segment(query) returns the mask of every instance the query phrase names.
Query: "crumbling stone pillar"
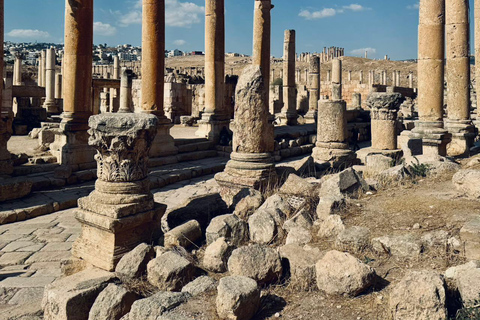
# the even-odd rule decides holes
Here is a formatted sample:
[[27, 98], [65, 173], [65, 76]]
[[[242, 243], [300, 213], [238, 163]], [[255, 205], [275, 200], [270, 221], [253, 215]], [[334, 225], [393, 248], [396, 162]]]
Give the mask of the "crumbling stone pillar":
[[318, 104], [319, 99], [320, 95], [320, 59], [317, 55], [310, 58], [309, 67], [309, 79], [310, 77], [309, 84], [310, 84], [309, 89], [309, 109], [305, 117], [307, 121], [312, 123], [316, 121]]
[[274, 148], [274, 129], [270, 117], [266, 93], [269, 84], [264, 81], [260, 67], [256, 66], [250, 66], [245, 69], [238, 82], [236, 90], [235, 118], [232, 124], [233, 133], [233, 151], [224, 171], [214, 177], [225, 193], [230, 189], [248, 188], [263, 189], [270, 182], [276, 178], [273, 156]]
[[418, 72], [418, 96], [417, 101], [419, 116], [419, 120], [412, 131], [412, 138], [422, 138], [423, 154], [429, 156], [446, 156], [446, 145], [450, 141], [451, 137], [444, 128], [443, 115], [444, 86], [445, 24], [445, 0], [420, 0], [419, 37]]
[[13, 56], [15, 57], [14, 66], [14, 70], [13, 85], [18, 86], [22, 85], [22, 54], [18, 52]]
[[[0, 176], [13, 174], [13, 165], [12, 161], [11, 156], [7, 148], [7, 143], [13, 133], [12, 126], [13, 116], [13, 112], [9, 108], [5, 108], [2, 103], [0, 106]], [[4, 43], [4, 0], [0, 0], [0, 43]], [[3, 75], [4, 62], [4, 56], [2, 53], [0, 56], [0, 75]], [[3, 101], [2, 96], [3, 92], [0, 89], [0, 102]], [[0, 79], [3, 83], [3, 76]]]
[[45, 84], [46, 98], [43, 106], [49, 114], [55, 113], [59, 113], [58, 107], [55, 100], [55, 65], [56, 57], [54, 48], [46, 49], [46, 77]]
[[[117, 89], [113, 88], [111, 88], [109, 97], [110, 99], [109, 103], [111, 112], [116, 112], [119, 110], [120, 106], [120, 94], [119, 94]], [[116, 55], [114, 58], [113, 70], [112, 75], [113, 75], [112, 79], [120, 79], [121, 75], [121, 70], [119, 62], [119, 57]]]
[[342, 100], [342, 60], [336, 58], [332, 60], [332, 81], [331, 85], [332, 91], [332, 99], [335, 100]]
[[132, 89], [133, 71], [129, 69], [123, 68], [121, 75], [120, 102], [120, 106], [117, 112], [124, 113], [128, 113], [132, 112]]
[[371, 111], [371, 125], [372, 145], [372, 149], [383, 150], [397, 150], [397, 114], [400, 106], [404, 99], [400, 93], [387, 93], [371, 92], [366, 102]]
[[74, 215], [83, 227], [80, 237], [75, 242], [72, 249], [73, 256], [85, 261], [90, 265], [109, 271], [113, 271], [120, 258], [142, 242], [149, 243], [157, 239], [160, 233], [161, 218], [165, 212], [166, 206], [155, 203], [150, 188], [150, 182], [148, 178], [148, 154], [156, 133], [157, 119], [154, 115], [148, 114], [118, 113], [109, 113], [90, 117], [90, 135], [89, 144], [96, 149], [97, 173], [98, 178], [95, 184], [95, 190], [88, 196], [78, 200], [79, 208]]
[[[225, 127], [228, 128], [230, 120], [225, 108], [225, 20], [224, 13], [225, 11], [224, 0], [206, 0], [205, 5], [205, 107], [202, 118], [199, 122], [199, 128], [196, 133], [197, 136], [204, 137], [214, 141], [218, 142], [221, 130]], [[265, 72], [270, 73], [268, 68]]]
[[94, 165], [94, 149], [88, 145], [88, 119], [92, 113], [92, 67], [93, 25], [93, 0], [70, 0], [66, 2], [64, 59], [65, 69], [63, 90], [64, 94], [64, 106], [59, 130], [56, 134], [55, 142], [50, 145], [51, 152], [55, 155], [59, 164], [74, 166], [78, 169], [87, 168]]
[[284, 47], [284, 53], [283, 62], [284, 66], [283, 79], [283, 84], [284, 106], [279, 116], [280, 123], [287, 125], [297, 125], [296, 99], [295, 66], [295, 30], [285, 30]]
[[165, 116], [164, 109], [164, 79], [165, 57], [165, 0], [143, 0], [142, 39], [142, 87], [141, 104], [142, 112], [154, 114], [159, 119], [158, 124], [157, 133], [150, 152], [150, 157], [157, 157], [177, 154], [178, 150], [174, 143], [174, 139], [170, 134], [170, 129], [173, 125], [171, 121]]
[[448, 118], [446, 122], [446, 126], [450, 134], [452, 134], [452, 141], [447, 147], [448, 155], [455, 156], [468, 155], [470, 149], [473, 145], [475, 136], [475, 129], [470, 118], [470, 59], [469, 54], [470, 50], [469, 33], [469, 2], [466, 0], [446, 0], [446, 16], [447, 52], [446, 56], [447, 60], [447, 110]]

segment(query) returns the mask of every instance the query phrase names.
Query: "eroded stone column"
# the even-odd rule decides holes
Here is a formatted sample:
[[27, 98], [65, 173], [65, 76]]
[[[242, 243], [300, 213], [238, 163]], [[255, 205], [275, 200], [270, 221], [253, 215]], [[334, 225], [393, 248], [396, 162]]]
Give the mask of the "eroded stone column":
[[128, 113], [132, 112], [132, 89], [133, 71], [129, 69], [123, 68], [121, 74], [120, 98], [120, 106], [118, 110], [119, 113]]
[[295, 68], [295, 30], [286, 30], [284, 40], [284, 53], [283, 62], [284, 66], [283, 79], [283, 84], [284, 106], [279, 116], [280, 123], [286, 125], [297, 125], [296, 97]]
[[45, 66], [46, 52], [47, 51], [43, 50], [40, 53], [39, 62], [39, 66], [38, 73], [39, 71], [38, 81], [39, 79], [38, 84], [39, 86], [44, 87], [45, 85]]
[[[2, 103], [0, 106], [0, 176], [13, 174], [13, 164], [12, 160], [11, 155], [7, 148], [7, 143], [13, 133], [12, 126], [13, 117], [13, 113], [11, 109], [4, 107]], [[0, 43], [4, 43], [4, 0], [0, 0]], [[4, 56], [2, 53], [0, 56], [0, 75], [2, 75], [0, 79], [3, 83]], [[3, 101], [2, 94], [2, 90], [0, 90], [0, 102]]]
[[469, 4], [468, 0], [446, 0], [446, 25], [447, 51], [446, 55], [447, 61], [447, 110], [448, 118], [446, 122], [446, 127], [452, 136], [452, 141], [447, 147], [447, 151], [448, 155], [453, 156], [468, 155], [470, 149], [473, 145], [475, 136], [475, 129], [470, 118], [470, 59], [469, 55], [470, 51], [469, 32]]
[[154, 114], [159, 118], [158, 124], [157, 133], [150, 152], [150, 157], [157, 157], [177, 154], [178, 150], [174, 143], [174, 139], [170, 134], [170, 129], [173, 125], [171, 121], [165, 116], [164, 109], [164, 79], [165, 57], [165, 0], [143, 0], [142, 39], [142, 63], [141, 67], [142, 81], [142, 85], [141, 106], [142, 112]]
[[342, 61], [336, 58], [332, 60], [332, 81], [331, 85], [332, 91], [332, 100], [342, 100]]
[[61, 73], [57, 73], [55, 77], [55, 99], [57, 100], [61, 100], [62, 98], [62, 78], [63, 78]]
[[[109, 103], [111, 112], [116, 112], [119, 110], [120, 104], [120, 96], [117, 89], [111, 87], [109, 96], [110, 100]], [[117, 80], [121, 78], [121, 70], [118, 56], [114, 56], [113, 73], [113, 79]]]
[[45, 71], [46, 77], [45, 84], [46, 98], [43, 106], [49, 114], [55, 113], [59, 113], [58, 107], [55, 100], [55, 65], [56, 57], [54, 47], [46, 50], [46, 73]]
[[444, 128], [443, 115], [444, 89], [445, 21], [445, 0], [420, 0], [419, 21], [418, 86], [418, 96], [417, 100], [419, 119], [412, 131], [412, 138], [421, 138], [423, 146], [423, 154], [434, 157], [446, 155], [446, 145], [450, 140], [450, 136]]
[[[228, 128], [230, 120], [225, 110], [225, 20], [224, 13], [225, 11], [224, 0], [206, 0], [205, 13], [205, 107], [202, 118], [199, 122], [199, 128], [196, 133], [197, 136], [204, 137], [214, 141], [218, 142], [221, 130], [225, 127]], [[270, 73], [268, 68], [265, 72]], [[270, 77], [266, 75], [267, 79]]]
[[15, 57], [14, 66], [14, 70], [13, 85], [18, 86], [22, 85], [22, 54], [17, 52], [14, 56]]
[[320, 59], [317, 55], [310, 58], [309, 67], [309, 109], [305, 117], [308, 122], [312, 123], [316, 121], [317, 113], [318, 103], [320, 96]]
[[150, 190], [150, 182], [148, 178], [148, 154], [156, 133], [158, 119], [152, 114], [113, 113], [91, 116], [89, 123], [91, 135], [88, 143], [98, 151], [95, 157], [97, 163], [97, 180], [95, 184], [95, 190], [88, 196], [78, 200], [78, 209], [75, 214], [76, 219], [81, 222], [82, 228], [81, 236], [73, 244], [72, 253], [74, 257], [85, 261], [90, 265], [109, 271], [113, 271], [120, 258], [142, 242], [150, 243], [160, 236], [161, 218], [165, 212], [166, 206], [154, 202], [153, 196]]

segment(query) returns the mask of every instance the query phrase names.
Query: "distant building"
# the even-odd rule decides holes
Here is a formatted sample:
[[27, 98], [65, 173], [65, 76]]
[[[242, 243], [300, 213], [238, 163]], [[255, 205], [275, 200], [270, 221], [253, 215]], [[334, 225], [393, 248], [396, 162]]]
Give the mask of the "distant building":
[[200, 51], [193, 51], [192, 50], [191, 55], [200, 56], [204, 55], [204, 53]]
[[177, 49], [173, 50], [172, 50], [168, 52], [167, 57], [171, 57], [182, 56], [183, 54], [183, 52]]

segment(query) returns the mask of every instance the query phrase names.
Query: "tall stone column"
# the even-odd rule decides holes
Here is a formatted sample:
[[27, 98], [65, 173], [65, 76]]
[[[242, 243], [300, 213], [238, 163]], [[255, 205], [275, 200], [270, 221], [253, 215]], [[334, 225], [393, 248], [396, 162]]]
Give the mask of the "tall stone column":
[[397, 70], [396, 73], [396, 85], [397, 87], [401, 87], [401, 71]]
[[120, 106], [118, 110], [119, 113], [128, 113], [132, 112], [132, 89], [133, 71], [129, 69], [123, 68], [121, 74], [120, 98]]
[[[7, 143], [13, 133], [12, 127], [13, 115], [13, 111], [9, 108], [5, 108], [2, 103], [0, 106], [0, 176], [13, 174], [13, 165], [11, 155], [7, 148]], [[4, 0], [0, 0], [0, 43], [4, 43]], [[4, 56], [2, 53], [0, 56], [0, 75], [3, 75], [0, 79], [3, 83]], [[0, 90], [0, 101], [3, 101], [2, 94], [2, 90]]]
[[366, 102], [371, 111], [371, 125], [372, 145], [372, 149], [379, 150], [397, 150], [397, 114], [400, 106], [403, 101], [402, 95], [398, 93], [387, 93], [371, 92]]
[[93, 25], [93, 0], [66, 0], [65, 20], [64, 79], [63, 85], [64, 97], [64, 106], [59, 130], [56, 135], [55, 142], [50, 145], [51, 152], [55, 155], [59, 164], [72, 166], [76, 169], [88, 168], [94, 165], [94, 149], [88, 145], [88, 119], [92, 114], [92, 67]]
[[[199, 122], [199, 128], [196, 133], [197, 136], [204, 137], [214, 141], [218, 142], [221, 130], [225, 127], [229, 127], [230, 120], [225, 110], [225, 19], [224, 15], [225, 11], [224, 0], [206, 0], [205, 13], [205, 109], [202, 118]], [[268, 68], [265, 72], [270, 73]]]
[[418, 96], [417, 100], [419, 119], [412, 131], [412, 138], [421, 138], [423, 146], [423, 154], [427, 156], [437, 157], [446, 155], [446, 145], [451, 140], [449, 133], [444, 128], [443, 115], [444, 89], [445, 21], [445, 0], [420, 0], [419, 32], [418, 75]]
[[334, 168], [344, 168], [355, 164], [357, 161], [355, 153], [349, 149], [347, 130], [346, 103], [342, 98], [342, 64], [340, 59], [334, 59], [332, 62], [332, 100], [320, 100], [318, 104], [317, 129], [317, 138], [316, 147], [313, 149], [312, 156], [315, 162], [322, 164], [328, 164]]
[[295, 30], [285, 30], [284, 47], [284, 53], [283, 62], [284, 66], [283, 79], [283, 94], [284, 106], [279, 116], [280, 123], [286, 125], [296, 125], [297, 123], [296, 101], [295, 64]]
[[[111, 112], [116, 112], [118, 111], [120, 106], [119, 103], [120, 99], [120, 94], [119, 94], [117, 89], [111, 87], [110, 92], [110, 108]], [[119, 58], [117, 54], [115, 57], [114, 55], [113, 74], [113, 79], [117, 80], [121, 78], [121, 70], [119, 62]]]
[[63, 93], [62, 92], [62, 78], [63, 78], [61, 73], [57, 73], [55, 76], [55, 99], [57, 100], [61, 100], [62, 98]]
[[318, 103], [320, 95], [320, 59], [317, 55], [310, 58], [309, 67], [309, 109], [306, 115], [305, 114], [305, 118], [309, 122], [314, 123], [316, 120]]
[[141, 67], [142, 81], [142, 85], [141, 106], [142, 112], [149, 113], [156, 115], [158, 119], [157, 135], [153, 143], [150, 153], [150, 157], [157, 157], [177, 154], [178, 150], [170, 133], [170, 129], [173, 125], [171, 121], [165, 116], [164, 109], [164, 79], [165, 57], [165, 0], [143, 0], [142, 39], [142, 63]]
[[14, 56], [15, 56], [14, 67], [13, 85], [18, 86], [22, 85], [22, 54], [17, 52]]
[[409, 88], [412, 88], [412, 90], [414, 86], [413, 85], [413, 72], [410, 72], [409, 75]]
[[468, 0], [446, 0], [446, 25], [447, 51], [446, 55], [447, 61], [447, 110], [448, 118], [446, 122], [446, 126], [450, 134], [452, 134], [452, 141], [447, 147], [447, 153], [451, 156], [455, 156], [468, 155], [470, 149], [473, 145], [475, 136], [475, 129], [470, 118], [470, 59], [469, 55], [470, 51], [469, 32], [470, 27], [469, 20], [469, 4]]
[[88, 196], [78, 200], [78, 209], [75, 214], [76, 219], [81, 223], [82, 229], [80, 236], [73, 244], [72, 253], [75, 258], [84, 260], [87, 264], [112, 272], [122, 256], [141, 243], [150, 243], [158, 238], [161, 233], [161, 218], [165, 212], [166, 206], [154, 202], [153, 196], [150, 190], [150, 182], [148, 176], [148, 154], [156, 133], [157, 119], [154, 115], [148, 114], [118, 113], [107, 113], [93, 116], [89, 120], [90, 131], [89, 144], [97, 150], [95, 157], [97, 164], [97, 180], [95, 184], [95, 190]]
[[42, 76], [42, 82], [41, 86], [44, 87], [46, 86], [46, 69], [47, 59], [46, 54], [47, 56], [47, 50], [42, 50], [41, 54], [42, 58], [41, 62], [42, 64], [41, 68]]
[[55, 65], [56, 57], [54, 47], [46, 50], [46, 79], [45, 84], [46, 98], [43, 106], [49, 114], [55, 113], [59, 113], [58, 107], [55, 100]]

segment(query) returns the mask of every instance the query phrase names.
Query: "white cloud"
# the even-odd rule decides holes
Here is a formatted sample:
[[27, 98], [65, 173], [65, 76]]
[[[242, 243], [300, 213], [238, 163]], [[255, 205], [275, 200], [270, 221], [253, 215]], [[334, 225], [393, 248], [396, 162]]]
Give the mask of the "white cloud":
[[107, 36], [112, 36], [116, 34], [117, 29], [109, 24], [108, 24], [100, 22], [94, 22], [94, 32], [96, 35]]
[[352, 50], [351, 53], [352, 55], [363, 56], [364, 56], [365, 52], [367, 52], [369, 54], [376, 54], [376, 50], [377, 49], [368, 47], [369, 48], [361, 48]]
[[367, 9], [361, 5], [357, 4], [351, 4], [347, 6], [342, 7], [347, 10], [358, 11], [362, 11]]
[[416, 3], [412, 5], [409, 5], [408, 4], [407, 9], [414, 10], [418, 10], [419, 8], [419, 3]]
[[181, 39], [173, 41], [173, 44], [178, 46], [182, 46], [186, 44], [186, 41]]
[[50, 38], [50, 34], [48, 32], [44, 31], [28, 29], [14, 29], [7, 33], [6, 34], [7, 36], [16, 38], [37, 39], [46, 39]]
[[358, 12], [370, 9], [362, 6], [363, 5], [355, 4], [351, 4], [347, 6], [344, 6], [340, 9], [330, 8], [326, 8], [317, 11], [303, 10], [299, 13], [299, 16], [304, 18], [308, 20], [319, 19], [330, 17], [332, 17], [338, 14], [344, 13], [347, 10]]
[[132, 24], [141, 24], [142, 20], [142, 12], [137, 10], [134, 10], [122, 15], [120, 15], [118, 22], [119, 26], [126, 27]]

